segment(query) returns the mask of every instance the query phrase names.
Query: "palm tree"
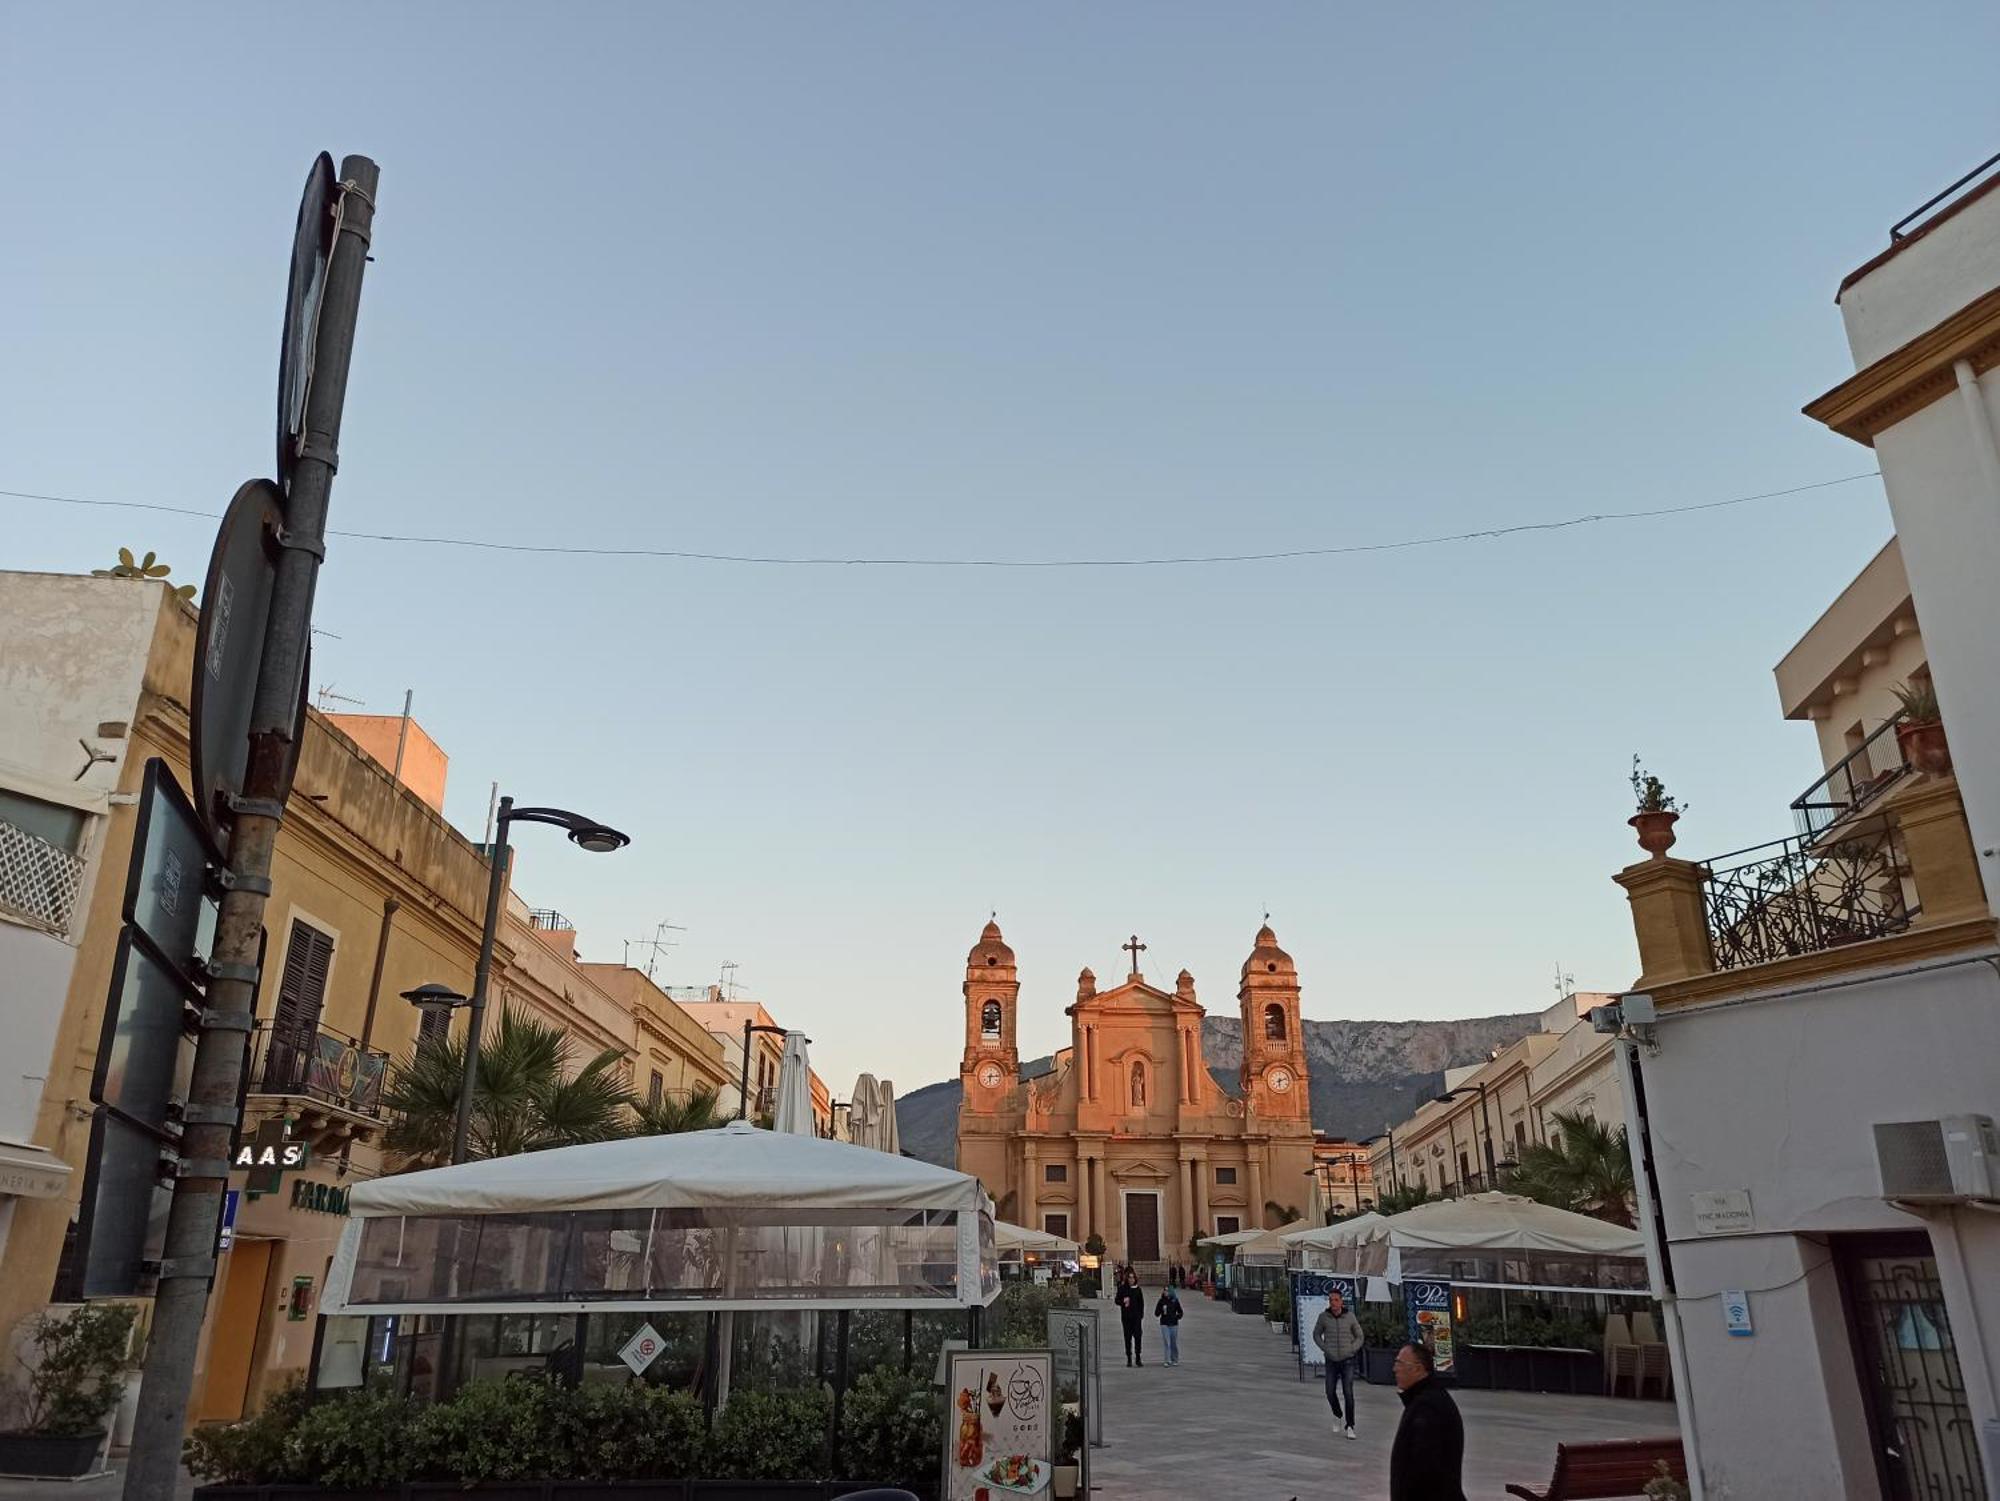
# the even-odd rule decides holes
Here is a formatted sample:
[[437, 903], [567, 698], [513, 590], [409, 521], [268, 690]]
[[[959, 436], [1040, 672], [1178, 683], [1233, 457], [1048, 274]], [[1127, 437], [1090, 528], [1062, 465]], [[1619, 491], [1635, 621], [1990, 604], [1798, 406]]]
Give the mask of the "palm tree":
[[657, 1102], [641, 1102], [634, 1106], [635, 1123], [631, 1134], [642, 1136], [672, 1134], [711, 1129], [723, 1126], [728, 1118], [719, 1110], [719, 1093], [713, 1086], [699, 1086], [680, 1098], [665, 1095]]
[[[548, 1022], [507, 1009], [502, 1012], [497, 1030], [479, 1046], [478, 1087], [471, 1112], [468, 1153], [473, 1158], [495, 1157], [625, 1136], [632, 1100], [616, 1070], [624, 1055], [617, 1049], [607, 1049], [573, 1072], [567, 1035]], [[434, 1039], [421, 1045], [398, 1069], [384, 1100], [393, 1116], [385, 1144], [412, 1167], [436, 1166], [449, 1160], [464, 1066], [464, 1045], [456, 1039]]]
[[1274, 1199], [1266, 1201], [1264, 1207], [1267, 1215], [1276, 1216], [1282, 1226], [1294, 1223], [1303, 1217], [1303, 1211], [1294, 1205], [1284, 1205]]
[[1434, 1201], [1434, 1196], [1425, 1183], [1413, 1182], [1402, 1187], [1389, 1190], [1378, 1197], [1376, 1212], [1385, 1216], [1396, 1214], [1425, 1203]]
[[1508, 1189], [1552, 1206], [1586, 1214], [1626, 1227], [1633, 1226], [1634, 1181], [1625, 1127], [1609, 1127], [1592, 1115], [1581, 1112], [1553, 1112], [1548, 1119], [1556, 1132], [1553, 1141], [1524, 1148], [1507, 1184]]

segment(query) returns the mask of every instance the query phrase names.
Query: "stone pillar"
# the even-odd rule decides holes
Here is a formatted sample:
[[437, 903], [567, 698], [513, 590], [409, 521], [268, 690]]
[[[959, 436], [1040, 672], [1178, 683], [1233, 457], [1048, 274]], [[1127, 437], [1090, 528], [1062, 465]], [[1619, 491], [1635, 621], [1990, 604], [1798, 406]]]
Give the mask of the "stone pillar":
[[1628, 892], [1642, 970], [1635, 988], [1643, 989], [1712, 972], [1715, 967], [1704, 907], [1704, 881], [1700, 864], [1662, 856], [1627, 867], [1612, 878]]
[[1917, 924], [1921, 926], [1985, 917], [1989, 910], [1975, 852], [1955, 777], [1947, 776], [1923, 779], [1894, 799], [1893, 810], [1902, 833], [1903, 847], [1921, 911]]
[[1104, 1237], [1108, 1247], [1113, 1243], [1114, 1237], [1110, 1232], [1112, 1227], [1106, 1218], [1105, 1203], [1105, 1190], [1106, 1162], [1101, 1158], [1094, 1158], [1091, 1189], [1092, 1197], [1092, 1217], [1098, 1228], [1098, 1233]]
[[1244, 1228], [1264, 1227], [1264, 1202], [1262, 1162], [1255, 1145], [1246, 1142], [1248, 1165], [1250, 1203]]
[[1207, 1191], [1208, 1187], [1209, 1167], [1206, 1158], [1197, 1156], [1193, 1162], [1195, 1216], [1199, 1233], [1205, 1235], [1213, 1233], [1213, 1225], [1210, 1215]]
[[1077, 1180], [1075, 1187], [1076, 1219], [1076, 1238], [1080, 1244], [1090, 1236], [1094, 1229], [1090, 1205], [1090, 1190], [1092, 1159], [1079, 1150], [1077, 1157]]
[[1178, 1218], [1178, 1245], [1185, 1253], [1191, 1239], [1197, 1234], [1198, 1219], [1194, 1191], [1193, 1162], [1184, 1156], [1180, 1163], [1180, 1192]]
[[1024, 1182], [1022, 1191], [1023, 1223], [1027, 1228], [1038, 1231], [1042, 1228], [1039, 1207], [1039, 1196], [1042, 1178], [1042, 1170], [1039, 1158], [1039, 1143], [1030, 1137], [1024, 1144]]

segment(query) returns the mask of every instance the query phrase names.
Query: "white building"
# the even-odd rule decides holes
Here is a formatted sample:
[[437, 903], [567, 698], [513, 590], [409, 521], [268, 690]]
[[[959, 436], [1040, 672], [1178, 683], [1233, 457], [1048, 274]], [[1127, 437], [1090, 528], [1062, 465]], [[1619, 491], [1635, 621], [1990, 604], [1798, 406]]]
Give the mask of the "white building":
[[[1664, 1286], [1683, 1426], [1699, 1497], [1994, 1498], [2000, 1478], [2000, 1198], [1917, 1199], [1894, 1153], [1880, 1155], [1877, 1127], [2000, 1114], [2000, 954], [1993, 909], [2000, 873], [2000, 449], [2000, 195], [1998, 178], [1935, 214], [1845, 281], [1839, 299], [1860, 373], [1807, 409], [1840, 432], [1876, 447], [1898, 533], [1776, 669], [1783, 711], [1816, 724], [1825, 774], [1793, 802], [1791, 838], [1708, 862], [1644, 859], [1617, 876], [1630, 897], [1645, 975], [1624, 1002], [1630, 1040], [1617, 1051], [1636, 1070], [1635, 1155]], [[1892, 686], [1933, 675], [1957, 773], [1930, 777], [1907, 767], [1894, 739]], [[1942, 1128], [1919, 1130], [1945, 1155]]]

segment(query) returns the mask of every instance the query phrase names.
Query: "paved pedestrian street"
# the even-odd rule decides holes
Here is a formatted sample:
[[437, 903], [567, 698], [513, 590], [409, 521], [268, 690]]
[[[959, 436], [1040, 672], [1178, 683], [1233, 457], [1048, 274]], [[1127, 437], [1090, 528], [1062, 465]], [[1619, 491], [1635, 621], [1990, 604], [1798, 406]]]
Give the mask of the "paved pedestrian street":
[[[1180, 1365], [1170, 1370], [1159, 1364], [1158, 1325], [1148, 1319], [1144, 1367], [1127, 1369], [1120, 1354], [1116, 1312], [1104, 1305], [1105, 1446], [1092, 1452], [1097, 1501], [1376, 1501], [1387, 1496], [1388, 1456], [1401, 1405], [1393, 1387], [1357, 1384], [1357, 1440], [1347, 1441], [1336, 1431], [1316, 1373], [1300, 1383], [1288, 1342], [1260, 1318], [1234, 1314], [1223, 1304], [1192, 1293], [1184, 1301]], [[1470, 1501], [1503, 1497], [1506, 1483], [1546, 1483], [1558, 1441], [1670, 1435], [1677, 1431], [1674, 1408], [1669, 1402], [1509, 1392], [1455, 1392], [1466, 1426], [1465, 1492]], [[1149, 1308], [1158, 1289], [1146, 1289]]]

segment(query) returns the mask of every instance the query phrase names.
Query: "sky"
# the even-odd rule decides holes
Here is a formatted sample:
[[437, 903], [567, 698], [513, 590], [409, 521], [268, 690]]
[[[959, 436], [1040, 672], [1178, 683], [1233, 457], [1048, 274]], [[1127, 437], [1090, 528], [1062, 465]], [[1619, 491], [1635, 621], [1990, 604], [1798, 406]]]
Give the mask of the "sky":
[[[732, 960], [741, 991], [806, 1031], [837, 1096], [863, 1068], [913, 1088], [957, 1067], [964, 954], [993, 910], [1020, 956], [1024, 1055], [1063, 1044], [1077, 970], [1119, 977], [1132, 932], [1155, 980], [1188, 967], [1210, 1012], [1234, 1015], [1236, 974], [1265, 912], [1299, 964], [1310, 1018], [1449, 1017], [1541, 1008], [1564, 972], [1585, 990], [1624, 987], [1637, 968], [1618, 868], [1634, 859], [1627, 778], [1635, 752], [1690, 804], [1677, 853], [1697, 858], [1788, 834], [1788, 802], [1820, 773], [1810, 727], [1781, 720], [1769, 669], [1890, 535], [1872, 453], [1803, 419], [1799, 406], [1852, 373], [1832, 293], [1903, 215], [1996, 149], [1990, 87], [2000, 8], [1809, 5], [357, 5], [0, 8], [0, 490], [219, 511], [240, 481], [269, 471], [281, 298], [298, 189], [314, 152], [370, 154], [383, 174], [330, 524], [346, 531], [767, 557], [1037, 560], [1211, 556], [1381, 544], [1847, 483], [1697, 512], [1383, 551], [1160, 567], [888, 568], [543, 554], [334, 538], [320, 580], [313, 679], [332, 707], [413, 712], [452, 757], [447, 814], [477, 838], [492, 786], [617, 824], [635, 843], [603, 858], [523, 828], [516, 889], [574, 918], [586, 958], [614, 960], [669, 921], [660, 980], [703, 985]], [[214, 528], [207, 518], [0, 497], [0, 566], [82, 572], [132, 545], [198, 582]]]

